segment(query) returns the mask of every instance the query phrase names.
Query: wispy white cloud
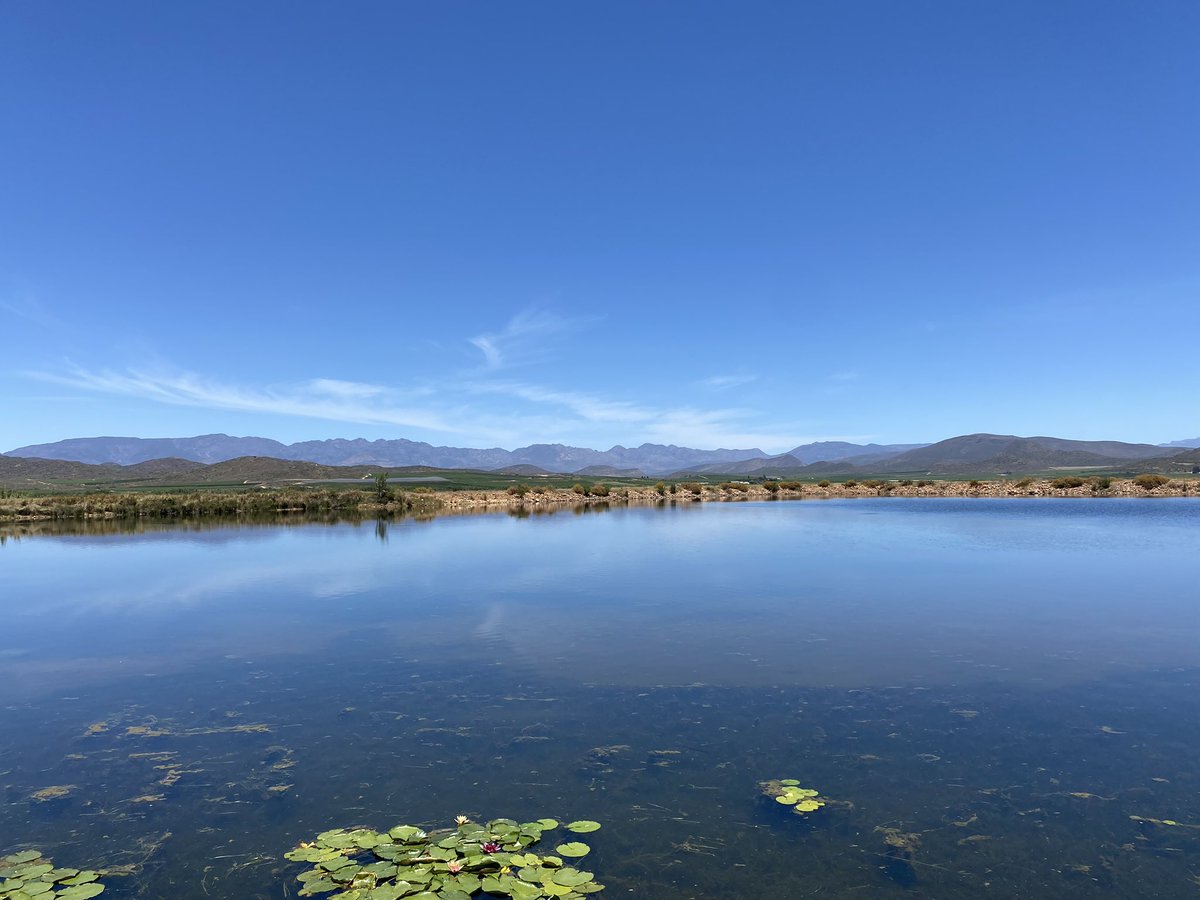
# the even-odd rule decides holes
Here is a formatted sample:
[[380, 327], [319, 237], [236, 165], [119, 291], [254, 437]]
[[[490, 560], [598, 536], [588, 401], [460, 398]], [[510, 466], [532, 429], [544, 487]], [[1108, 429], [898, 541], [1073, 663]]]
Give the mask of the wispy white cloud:
[[0, 313], [10, 317], [14, 317], [44, 328], [56, 327], [59, 323], [57, 318], [32, 293], [22, 292], [0, 298]]
[[498, 332], [479, 334], [467, 340], [483, 354], [485, 367], [490, 370], [497, 370], [541, 358], [548, 342], [557, 335], [595, 320], [587, 317], [565, 318], [545, 310], [532, 308], [517, 314]]
[[472, 389], [481, 393], [501, 394], [517, 398], [538, 405], [563, 408], [587, 423], [629, 425], [652, 421], [658, 414], [658, 410], [628, 401], [612, 399], [597, 394], [554, 389], [515, 381], [496, 381], [492, 382], [476, 382], [471, 385]]
[[[133, 398], [169, 405], [297, 417], [372, 426], [388, 426], [433, 433], [413, 436], [436, 440], [435, 434], [451, 436], [447, 442], [468, 446], [515, 446], [538, 442], [600, 447], [614, 443], [637, 444], [647, 441], [707, 448], [759, 448], [772, 453], [820, 438], [798, 432], [793, 425], [757, 410], [718, 404], [652, 402], [645, 393], [623, 396], [610, 390], [590, 391], [567, 388], [555, 375], [552, 383], [512, 375], [526, 363], [544, 360], [568, 331], [584, 327], [596, 319], [568, 318], [535, 308], [516, 315], [500, 330], [467, 339], [483, 356], [484, 365], [458, 374], [428, 370], [404, 387], [324, 376], [283, 384], [236, 383], [162, 365], [122, 369], [68, 366], [29, 374], [40, 380], [95, 394]], [[756, 381], [754, 373], [719, 374], [679, 388], [726, 390]]]
[[295, 416], [368, 425], [397, 425], [452, 433], [460, 430], [429, 407], [402, 405], [400, 391], [384, 386], [321, 378], [293, 385], [257, 387], [231, 385], [185, 372], [149, 372], [132, 369], [121, 372], [108, 370], [92, 371], [72, 365], [59, 372], [30, 372], [30, 376], [44, 381], [102, 394], [133, 397], [174, 405]]
[[[559, 390], [515, 381], [496, 381], [470, 385], [477, 392], [507, 395], [560, 413], [555, 419], [559, 428], [586, 432], [595, 430], [585, 426], [602, 426], [606, 432], [638, 436], [639, 440], [707, 448], [717, 447], [747, 449], [752, 447], [786, 449], [809, 441], [822, 439], [791, 432], [785, 429], [775, 430], [760, 427], [755, 411], [735, 408], [705, 409], [691, 406], [665, 407], [617, 399], [594, 393]], [[565, 410], [569, 417], [560, 414]]]
[[714, 376], [701, 380], [700, 385], [717, 390], [722, 390], [745, 385], [757, 380], [758, 376], [753, 374], [742, 374], [738, 375], [720, 375]]
[[386, 389], [378, 385], [369, 384], [332, 379], [319, 378], [311, 380], [307, 383], [310, 390], [315, 394], [322, 394], [337, 398], [348, 399], [360, 399], [378, 396], [385, 393]]

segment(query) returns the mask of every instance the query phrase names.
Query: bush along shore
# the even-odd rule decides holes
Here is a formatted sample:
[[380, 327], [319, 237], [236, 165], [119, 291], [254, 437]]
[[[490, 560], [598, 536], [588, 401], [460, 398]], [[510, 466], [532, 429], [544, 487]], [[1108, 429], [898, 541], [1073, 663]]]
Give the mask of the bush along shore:
[[672, 482], [643, 487], [611, 487], [602, 483], [578, 484], [566, 489], [517, 484], [504, 491], [462, 490], [436, 492], [377, 490], [340, 490], [291, 488], [238, 491], [143, 492], [48, 495], [27, 495], [9, 491], [0, 496], [0, 521], [95, 519], [193, 520], [203, 517], [253, 517], [300, 514], [337, 514], [341, 516], [385, 518], [409, 515], [424, 517], [445, 513], [502, 508], [527, 509], [607, 505], [881, 497], [1082, 498], [1200, 496], [1200, 481], [1144, 475], [1129, 479], [1067, 476], [1051, 479], [1027, 478], [995, 481], [897, 480], [847, 480], [835, 482]]
[[255, 517], [303, 514], [337, 514], [349, 517], [383, 517], [413, 514], [433, 514], [442, 505], [436, 496], [425, 494], [413, 495], [389, 492], [385, 497], [374, 491], [331, 490], [291, 488], [238, 491], [200, 490], [185, 492], [117, 492], [53, 495], [23, 495], [14, 491], [0, 497], [0, 521], [95, 519], [131, 519], [190, 520], [206, 517]]

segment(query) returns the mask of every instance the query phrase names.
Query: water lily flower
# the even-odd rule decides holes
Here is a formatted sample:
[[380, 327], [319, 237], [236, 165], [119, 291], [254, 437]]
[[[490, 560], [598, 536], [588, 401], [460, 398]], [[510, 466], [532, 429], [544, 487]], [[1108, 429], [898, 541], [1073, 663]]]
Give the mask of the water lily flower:
[[481, 844], [481, 849], [484, 854], [493, 854], [501, 850], [501, 846], [498, 842], [492, 841], [488, 841]]
[[464, 815], [458, 815], [455, 819], [456, 824], [461, 826], [467, 824], [471, 821], [470, 818]]
[[462, 862], [456, 861], [451, 861], [447, 863], [448, 871], [452, 874], [458, 874], [463, 870], [464, 866]]

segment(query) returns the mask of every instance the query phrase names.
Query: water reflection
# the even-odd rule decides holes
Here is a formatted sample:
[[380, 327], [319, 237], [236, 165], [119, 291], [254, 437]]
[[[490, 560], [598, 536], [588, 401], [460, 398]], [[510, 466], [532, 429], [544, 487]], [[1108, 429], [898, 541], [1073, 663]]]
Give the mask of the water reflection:
[[[454, 815], [603, 820], [587, 862], [616, 897], [922, 896], [1189, 897], [1200, 865], [1200, 690], [1200, 624], [1194, 609], [1200, 502], [853, 501], [606, 509], [605, 515], [508, 515], [282, 526], [88, 531], [7, 543], [0, 558], [0, 788], [0, 853], [35, 844], [64, 865], [138, 863], [112, 896], [279, 897], [295, 870], [278, 866], [282, 851], [332, 825], [444, 824]], [[759, 795], [760, 780], [799, 777], [837, 802], [806, 821]], [[53, 804], [33, 799], [38, 789], [73, 786]]]

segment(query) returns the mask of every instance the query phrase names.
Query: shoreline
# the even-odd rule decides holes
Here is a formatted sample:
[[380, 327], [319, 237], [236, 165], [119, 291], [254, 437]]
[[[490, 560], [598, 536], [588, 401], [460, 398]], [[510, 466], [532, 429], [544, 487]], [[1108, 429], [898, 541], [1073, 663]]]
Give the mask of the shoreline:
[[843, 483], [832, 483], [827, 486], [806, 483], [794, 488], [782, 488], [772, 491], [760, 484], [732, 483], [738, 486], [702, 485], [698, 493], [679, 486], [675, 493], [660, 493], [653, 488], [639, 489], [616, 488], [601, 496], [581, 495], [570, 490], [531, 491], [522, 496], [496, 491], [457, 491], [436, 495], [447, 508], [518, 507], [557, 506], [576, 504], [631, 504], [735, 502], [743, 501], [894, 497], [899, 498], [1067, 498], [1096, 499], [1120, 497], [1200, 497], [1200, 482], [1174, 480], [1152, 489], [1141, 488], [1130, 479], [1113, 479], [1107, 488], [1094, 487], [1088, 483], [1072, 487], [1053, 487], [1051, 480], [1035, 480], [1021, 488], [1014, 482], [942, 481], [919, 485], [904, 485], [894, 482], [862, 482], [849, 486]]
[[1077, 499], [1200, 497], [1200, 481], [1174, 480], [1152, 487], [1139, 486], [1133, 479], [1085, 480], [1070, 486], [1054, 486], [1055, 479], [1022, 479], [1016, 482], [945, 481], [908, 483], [872, 481], [822, 484], [794, 483], [768, 485], [729, 481], [721, 485], [688, 483], [670, 486], [637, 488], [592, 485], [584, 490], [516, 487], [505, 490], [462, 490], [439, 492], [397, 491], [389, 502], [381, 502], [368, 491], [309, 490], [262, 485], [258, 491], [195, 491], [184, 494], [143, 492], [135, 493], [65, 494], [0, 499], [0, 523], [95, 520], [189, 521], [215, 517], [262, 517], [319, 514], [367, 519], [410, 516], [424, 518], [470, 511], [507, 510], [513, 512], [596, 506], [683, 504], [750, 501], [881, 498], [985, 498], [1000, 499], [1073, 498]]

